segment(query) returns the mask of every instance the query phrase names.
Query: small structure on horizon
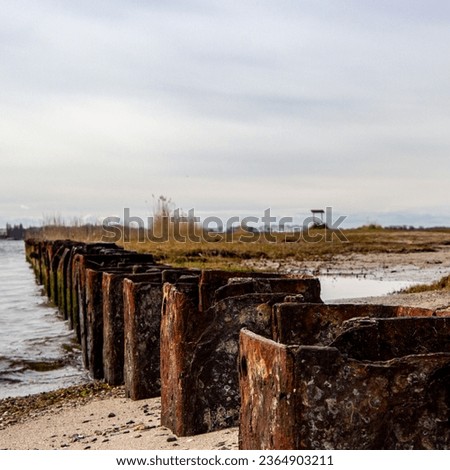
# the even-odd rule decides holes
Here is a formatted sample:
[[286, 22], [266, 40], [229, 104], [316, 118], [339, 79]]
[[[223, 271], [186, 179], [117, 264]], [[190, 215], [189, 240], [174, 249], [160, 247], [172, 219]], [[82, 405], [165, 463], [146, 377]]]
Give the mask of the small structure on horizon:
[[324, 224], [324, 219], [323, 221], [325, 211], [321, 209], [311, 209], [311, 211], [314, 221], [315, 219], [314, 225], [317, 226], [323, 226]]

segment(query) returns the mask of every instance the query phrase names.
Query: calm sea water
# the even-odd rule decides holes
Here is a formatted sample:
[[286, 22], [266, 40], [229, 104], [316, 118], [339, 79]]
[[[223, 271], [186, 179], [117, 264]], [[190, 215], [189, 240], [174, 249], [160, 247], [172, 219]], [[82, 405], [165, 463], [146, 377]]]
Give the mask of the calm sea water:
[[88, 376], [82, 366], [79, 352], [75, 349], [76, 345], [73, 332], [69, 330], [66, 322], [61, 319], [56, 309], [48, 305], [46, 297], [41, 294], [42, 288], [36, 284], [34, 273], [25, 259], [24, 242], [18, 241], [0, 240], [0, 398], [12, 396], [22, 396], [56, 389], [89, 381]]
[[409, 287], [415, 283], [409, 281], [387, 280], [383, 280], [370, 278], [366, 278], [359, 276], [333, 276], [319, 276], [321, 287], [321, 297], [323, 301], [331, 303], [334, 300], [351, 299], [375, 296], [381, 296], [399, 291], [400, 290]]

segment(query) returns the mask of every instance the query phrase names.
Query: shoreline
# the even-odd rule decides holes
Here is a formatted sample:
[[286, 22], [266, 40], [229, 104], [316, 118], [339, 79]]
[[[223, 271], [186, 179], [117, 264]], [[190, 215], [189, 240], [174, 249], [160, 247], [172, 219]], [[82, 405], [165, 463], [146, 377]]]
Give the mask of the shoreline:
[[379, 280], [410, 281], [416, 283], [429, 283], [437, 280], [441, 277], [450, 274], [450, 246], [441, 246], [439, 250], [431, 252], [397, 253], [354, 253], [346, 255], [336, 255], [328, 260], [312, 260], [298, 261], [291, 259], [279, 260], [252, 259], [243, 261], [242, 265], [247, 268], [261, 270], [271, 270], [279, 272], [295, 274], [302, 273], [318, 276], [354, 276], [371, 278]]
[[[211, 433], [186, 437], [177, 437], [168, 429], [160, 425], [160, 398], [155, 398], [133, 401], [125, 396], [123, 387], [111, 387], [101, 382], [93, 382], [87, 384], [29, 396], [8, 398], [0, 400], [0, 450], [58, 449], [75, 450], [238, 450], [238, 428], [231, 428]], [[450, 291], [440, 292], [436, 291], [414, 294], [395, 294], [379, 297], [372, 297], [356, 299], [341, 299], [333, 303], [382, 303], [392, 305], [410, 305], [443, 310], [450, 309]]]
[[[238, 450], [238, 428], [231, 428], [207, 434], [187, 437], [177, 437], [167, 428], [160, 426], [160, 399], [156, 398], [134, 401], [125, 397], [124, 387], [111, 387], [101, 382], [93, 382], [89, 384], [23, 397], [0, 399], [0, 450], [50, 449], [87, 450], [194, 450]], [[381, 275], [384, 271], [384, 278], [409, 278], [426, 283], [450, 272], [450, 249], [447, 247], [438, 253], [425, 253], [361, 255], [348, 256], [334, 259], [330, 262], [293, 262], [286, 260], [276, 269], [288, 272], [301, 271], [307, 267], [316, 274], [343, 274], [354, 275], [363, 270], [364, 275]], [[430, 308], [437, 311], [450, 310], [450, 290], [410, 293], [396, 293], [375, 297], [340, 299], [326, 303], [382, 303], [388, 305], [400, 305]], [[244, 262], [256, 269], [272, 269], [265, 260], [249, 261]]]

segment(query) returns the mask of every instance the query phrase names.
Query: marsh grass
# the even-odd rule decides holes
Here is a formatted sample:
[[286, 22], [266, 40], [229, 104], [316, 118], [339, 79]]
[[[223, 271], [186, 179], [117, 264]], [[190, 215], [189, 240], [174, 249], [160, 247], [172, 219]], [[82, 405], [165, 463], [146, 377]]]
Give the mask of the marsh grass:
[[[39, 233], [29, 234], [44, 239], [70, 239], [84, 242], [113, 241], [124, 248], [142, 253], [152, 253], [158, 261], [181, 267], [228, 269], [243, 269], [241, 261], [248, 259], [290, 259], [300, 261], [317, 260], [330, 260], [339, 255], [379, 253], [402, 253], [435, 252], [442, 246], [450, 244], [450, 229], [426, 230], [405, 230], [364, 227], [341, 231], [347, 242], [332, 233], [325, 234], [327, 229], [315, 229], [310, 231], [310, 235], [319, 241], [309, 242], [299, 238], [298, 234], [286, 233], [270, 233], [274, 241], [269, 241], [263, 237], [256, 241], [249, 242], [249, 233], [237, 230], [233, 233], [215, 233], [213, 237], [202, 237], [201, 227], [195, 227], [195, 232], [200, 241], [187, 240], [183, 242], [177, 241], [173, 236], [173, 231], [169, 228], [167, 241], [152, 241], [152, 236], [158, 233], [133, 229], [127, 230], [127, 236], [121, 236], [114, 240], [110, 239], [101, 225], [79, 225], [51, 224], [41, 228]], [[186, 234], [193, 228], [181, 227], [181, 232]]]
[[28, 229], [26, 233], [26, 238], [35, 238], [45, 240], [58, 240], [67, 239], [86, 242], [93, 242], [101, 240], [104, 236], [104, 230], [101, 223], [93, 224], [87, 224], [80, 218], [74, 218], [67, 220], [59, 215], [55, 215], [51, 216], [44, 216], [42, 227]]
[[164, 196], [153, 197], [153, 214], [151, 227], [116, 227], [115, 237], [111, 238], [111, 231], [106, 229], [102, 224], [84, 224], [81, 218], [76, 218], [68, 222], [59, 215], [44, 218], [43, 227], [26, 235], [32, 237], [49, 240], [68, 239], [84, 242], [107, 241], [114, 242], [119, 246], [142, 253], [152, 253], [156, 260], [175, 266], [184, 267], [227, 269], [245, 269], [242, 265], [242, 260], [255, 259], [266, 259], [270, 260], [289, 259], [298, 261], [319, 260], [330, 260], [339, 255], [378, 253], [409, 253], [438, 251], [441, 245], [450, 245], [450, 228], [422, 229], [415, 230], [410, 227], [384, 228], [374, 223], [359, 228], [333, 231], [326, 227], [309, 229], [307, 238], [298, 232], [277, 232], [263, 233], [258, 237], [248, 230], [238, 228], [230, 232], [205, 232], [202, 226], [186, 218], [173, 222], [176, 215], [175, 206], [171, 199]]
[[448, 275], [443, 277], [439, 280], [430, 284], [421, 284], [417, 285], [404, 289], [399, 292], [403, 293], [419, 293], [431, 291], [450, 291], [450, 275]]

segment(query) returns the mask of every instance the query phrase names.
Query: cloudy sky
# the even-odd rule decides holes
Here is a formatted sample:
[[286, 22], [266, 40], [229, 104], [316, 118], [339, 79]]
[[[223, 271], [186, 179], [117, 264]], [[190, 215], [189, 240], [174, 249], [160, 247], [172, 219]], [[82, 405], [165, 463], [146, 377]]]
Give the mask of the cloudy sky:
[[448, 187], [450, 178], [450, 4], [447, 0], [145, 0], [0, 0], [0, 226], [7, 221], [34, 221], [57, 214], [64, 217], [100, 217], [122, 214], [127, 206], [133, 215], [150, 216], [154, 196], [165, 195], [186, 211], [193, 207], [198, 215], [261, 215], [269, 206], [275, 215], [298, 217], [314, 208], [333, 207], [334, 213], [347, 216], [347, 226], [376, 222], [383, 224], [450, 225]]

